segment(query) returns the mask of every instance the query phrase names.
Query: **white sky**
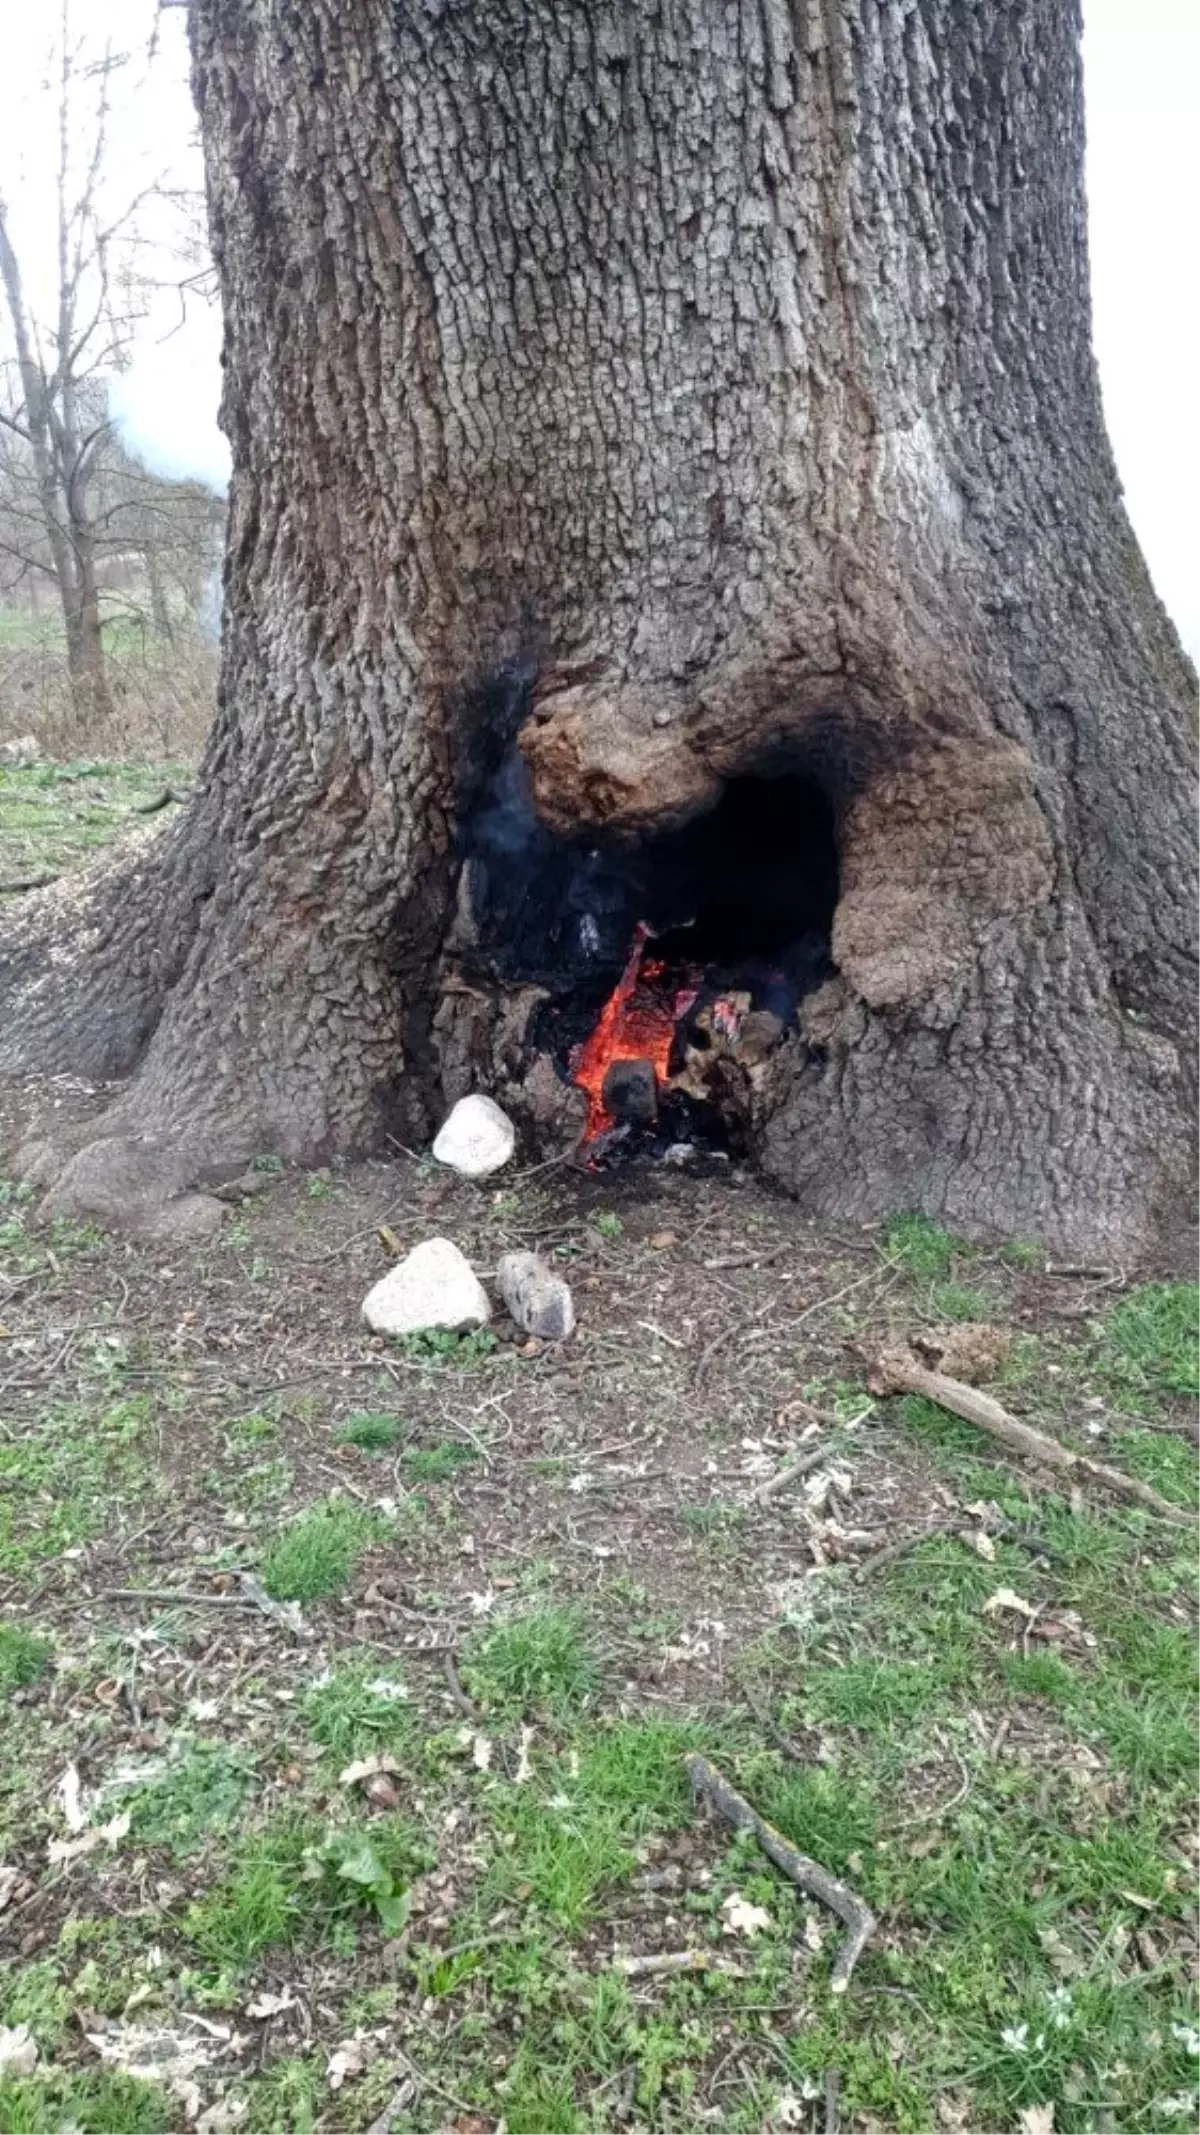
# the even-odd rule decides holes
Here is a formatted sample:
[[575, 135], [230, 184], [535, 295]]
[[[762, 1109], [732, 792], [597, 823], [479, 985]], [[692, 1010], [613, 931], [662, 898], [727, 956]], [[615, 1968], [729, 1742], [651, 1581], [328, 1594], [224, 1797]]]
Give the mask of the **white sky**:
[[[1084, 0], [1089, 189], [1096, 342], [1106, 413], [1130, 511], [1155, 581], [1194, 658], [1200, 658], [1200, 562], [1195, 501], [1200, 492], [1200, 433], [1195, 382], [1200, 321], [1193, 253], [1200, 161], [1200, 9], [1194, 0]], [[130, 443], [158, 470], [224, 485], [228, 451], [216, 424], [220, 330], [216, 304], [168, 290], [158, 295], [135, 335], [133, 367], [118, 381], [118, 405]], [[157, 56], [146, 61], [156, 0], [73, 0], [72, 23], [98, 51], [106, 35], [134, 56], [118, 82], [111, 180], [114, 195], [127, 195], [159, 173], [191, 187], [200, 183], [189, 94], [184, 13], [176, 8], [159, 17]], [[5, 0], [0, 105], [0, 184], [28, 249], [44, 249], [51, 198], [52, 117], [39, 91], [58, 10]]]

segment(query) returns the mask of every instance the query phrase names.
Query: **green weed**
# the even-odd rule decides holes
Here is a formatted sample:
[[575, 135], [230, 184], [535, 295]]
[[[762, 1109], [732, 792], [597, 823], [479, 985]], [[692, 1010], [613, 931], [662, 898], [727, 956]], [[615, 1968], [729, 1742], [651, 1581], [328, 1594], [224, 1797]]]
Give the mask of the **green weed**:
[[548, 1605], [514, 1616], [471, 1638], [463, 1648], [463, 1673], [490, 1714], [518, 1716], [538, 1712], [559, 1717], [584, 1703], [597, 1690], [599, 1675], [596, 1657], [578, 1610]]
[[374, 1453], [388, 1450], [399, 1442], [403, 1434], [403, 1428], [399, 1420], [393, 1416], [369, 1412], [355, 1412], [350, 1415], [335, 1433], [335, 1443], [352, 1445], [363, 1451]]
[[613, 1242], [623, 1236], [625, 1227], [621, 1216], [613, 1211], [604, 1210], [598, 1212], [590, 1218], [592, 1226], [601, 1238]]
[[6, 2135], [61, 2135], [65, 2129], [79, 2135], [162, 2135], [163, 2130], [177, 2126], [178, 2112], [164, 2091], [157, 2085], [127, 2076], [107, 2073], [46, 2071], [27, 2078], [0, 2077], [0, 2126]]
[[413, 1829], [398, 1818], [377, 1818], [367, 1831], [354, 1827], [323, 1831], [298, 1814], [243, 1839], [234, 1850], [232, 1871], [186, 1911], [183, 1930], [203, 1956], [217, 1966], [241, 1969], [274, 1945], [311, 1946], [323, 1940], [346, 1946], [346, 1932], [366, 1911], [388, 1935], [398, 1932], [406, 1913], [406, 1891], [413, 1874], [429, 1864], [429, 1857]]
[[988, 1300], [980, 1291], [952, 1282], [940, 1282], [933, 1285], [929, 1294], [929, 1307], [931, 1312], [943, 1320], [957, 1322], [968, 1322], [984, 1320], [988, 1312]]
[[253, 1761], [219, 1744], [200, 1743], [190, 1746], [179, 1761], [127, 1798], [135, 1840], [141, 1844], [163, 1847], [179, 1859], [198, 1850], [213, 1831], [231, 1827], [254, 1780]]
[[891, 1218], [885, 1227], [884, 1240], [887, 1257], [915, 1281], [932, 1282], [950, 1275], [957, 1249], [955, 1239], [924, 1216], [917, 1214], [903, 1214]]
[[378, 1516], [337, 1498], [302, 1514], [278, 1535], [264, 1558], [262, 1574], [267, 1591], [278, 1600], [306, 1603], [340, 1594], [350, 1585], [363, 1551], [380, 1538], [384, 1528]]
[[1102, 1345], [1114, 1375], [1137, 1393], [1195, 1395], [1200, 1391], [1198, 1368], [1198, 1321], [1200, 1317], [1200, 1288], [1194, 1283], [1145, 1284], [1131, 1292], [1114, 1307], [1108, 1318]]
[[452, 1480], [464, 1468], [478, 1460], [479, 1456], [475, 1448], [460, 1441], [447, 1441], [428, 1448], [410, 1448], [401, 1456], [406, 1478], [413, 1484], [432, 1484]]
[[380, 1658], [351, 1661], [309, 1687], [299, 1708], [311, 1734], [340, 1764], [367, 1751], [394, 1750], [402, 1746], [412, 1749], [418, 1726], [395, 1667]]
[[30, 1686], [39, 1680], [45, 1670], [53, 1651], [51, 1642], [29, 1631], [22, 1625], [0, 1623], [0, 1700], [15, 1690]]
[[397, 1348], [412, 1361], [425, 1364], [454, 1365], [468, 1369], [477, 1366], [494, 1354], [498, 1346], [496, 1335], [487, 1327], [460, 1333], [444, 1330], [428, 1330], [395, 1338]]

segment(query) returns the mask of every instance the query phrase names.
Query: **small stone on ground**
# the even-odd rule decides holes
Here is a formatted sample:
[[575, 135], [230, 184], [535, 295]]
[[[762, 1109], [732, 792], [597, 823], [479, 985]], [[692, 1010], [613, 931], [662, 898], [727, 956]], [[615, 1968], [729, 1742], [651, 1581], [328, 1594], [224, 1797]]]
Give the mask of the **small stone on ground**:
[[540, 1339], [558, 1341], [567, 1339], [574, 1330], [575, 1314], [570, 1288], [535, 1252], [513, 1251], [502, 1255], [497, 1263], [496, 1278], [498, 1290], [514, 1322], [525, 1332]]
[[486, 1095], [472, 1094], [456, 1102], [433, 1143], [434, 1158], [469, 1178], [485, 1177], [501, 1167], [511, 1159], [515, 1145], [515, 1129], [503, 1109]]
[[370, 1290], [362, 1305], [363, 1316], [375, 1332], [397, 1336], [430, 1331], [460, 1331], [485, 1325], [492, 1313], [486, 1292], [458, 1247], [446, 1238], [436, 1237], [422, 1242]]

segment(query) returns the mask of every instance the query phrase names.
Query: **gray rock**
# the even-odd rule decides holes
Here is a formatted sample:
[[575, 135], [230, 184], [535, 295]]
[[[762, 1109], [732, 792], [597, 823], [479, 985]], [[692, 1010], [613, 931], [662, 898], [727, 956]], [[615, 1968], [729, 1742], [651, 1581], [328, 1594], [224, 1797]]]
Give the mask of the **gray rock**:
[[497, 1263], [496, 1280], [499, 1293], [512, 1318], [523, 1331], [538, 1338], [557, 1341], [567, 1339], [575, 1328], [575, 1314], [570, 1288], [535, 1252], [514, 1251], [502, 1255]]
[[512, 1123], [501, 1107], [486, 1095], [474, 1094], [457, 1101], [433, 1143], [433, 1154], [436, 1159], [469, 1178], [484, 1177], [502, 1167], [511, 1158], [515, 1145], [515, 1131]]
[[492, 1314], [487, 1295], [461, 1251], [448, 1239], [438, 1237], [422, 1242], [373, 1287], [362, 1304], [362, 1314], [375, 1332], [400, 1335], [436, 1330], [457, 1331], [484, 1326]]

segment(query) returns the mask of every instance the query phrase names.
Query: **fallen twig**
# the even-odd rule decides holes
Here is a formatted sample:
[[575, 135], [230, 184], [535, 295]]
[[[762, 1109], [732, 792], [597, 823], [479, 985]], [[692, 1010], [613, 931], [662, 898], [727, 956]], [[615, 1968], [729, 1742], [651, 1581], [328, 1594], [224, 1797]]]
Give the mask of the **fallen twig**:
[[827, 1440], [814, 1445], [809, 1445], [788, 1459], [770, 1476], [750, 1490], [748, 1501], [754, 1503], [763, 1501], [813, 1469], [830, 1456]]
[[186, 793], [169, 786], [164, 788], [156, 795], [146, 802], [133, 804], [131, 812], [137, 815], [150, 815], [160, 811], [170, 804], [183, 804], [188, 797]]
[[829, 1990], [837, 1995], [846, 1991], [859, 1956], [877, 1925], [876, 1917], [847, 1884], [791, 1845], [774, 1827], [767, 1823], [701, 1754], [688, 1755], [686, 1764], [694, 1796], [703, 1795], [734, 1829], [752, 1831], [766, 1854], [799, 1890], [823, 1903], [845, 1923], [848, 1931], [835, 1960]]
[[747, 1684], [743, 1684], [742, 1693], [746, 1703], [764, 1731], [786, 1757], [799, 1764], [807, 1764], [809, 1760], [797, 1744], [777, 1724], [763, 1702], [759, 1700], [756, 1692]]
[[824, 2135], [838, 2135], [839, 2125], [839, 2104], [841, 2080], [841, 2072], [836, 2068], [831, 2067], [826, 2071], [824, 2098]]
[[700, 1948], [676, 1952], [645, 1955], [617, 1956], [614, 1960], [614, 1967], [629, 1978], [662, 1975], [671, 1975], [710, 1969], [714, 1961], [712, 1953], [706, 1949]]
[[477, 1708], [466, 1692], [459, 1677], [455, 1652], [451, 1650], [442, 1650], [443, 1671], [452, 1700], [459, 1712], [473, 1725], [478, 1725], [480, 1715]]
[[957, 1517], [953, 1519], [943, 1519], [899, 1537], [881, 1547], [858, 1563], [855, 1575], [860, 1578], [890, 1563], [925, 1541], [959, 1531], [960, 1523]]
[[412, 2074], [406, 2076], [399, 2086], [394, 2090], [381, 2112], [368, 2126], [365, 2135], [391, 2135], [393, 2123], [397, 2115], [412, 2099], [418, 2088], [418, 2079]]
[[906, 1349], [885, 1350], [876, 1361], [872, 1377], [873, 1388], [883, 1394], [904, 1391], [918, 1394], [978, 1427], [1025, 1457], [1076, 1476], [1089, 1478], [1119, 1496], [1142, 1505], [1175, 1524], [1193, 1525], [1193, 1514], [1173, 1504], [1147, 1484], [1069, 1448], [1056, 1439], [1012, 1416], [1001, 1404], [979, 1390], [922, 1366]]

